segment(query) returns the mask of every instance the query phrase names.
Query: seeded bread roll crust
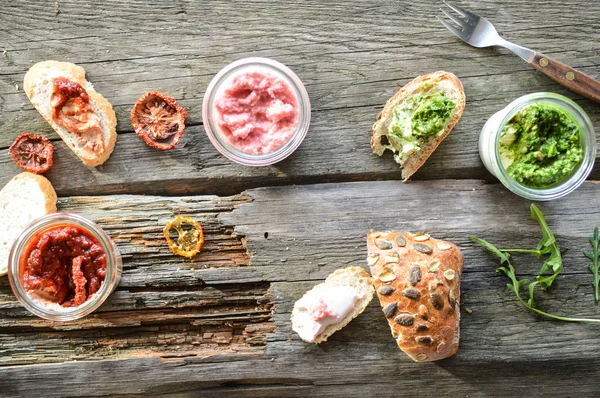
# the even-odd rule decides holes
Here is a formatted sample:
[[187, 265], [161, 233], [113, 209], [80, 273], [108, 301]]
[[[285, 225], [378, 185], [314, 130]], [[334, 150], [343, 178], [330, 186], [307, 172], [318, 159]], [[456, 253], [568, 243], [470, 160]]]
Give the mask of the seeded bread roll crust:
[[461, 81], [453, 73], [442, 71], [437, 71], [420, 76], [400, 89], [393, 97], [388, 100], [373, 126], [373, 134], [371, 138], [371, 147], [374, 153], [381, 157], [385, 149], [396, 150], [388, 143], [384, 143], [393, 119], [394, 109], [410, 97], [419, 94], [434, 94], [442, 91], [450, 99], [456, 102], [455, 106], [442, 134], [431, 138], [421, 146], [420, 150], [409, 155], [405, 162], [400, 163], [403, 181], [408, 180], [424, 163], [454, 127], [461, 117], [465, 106], [465, 95]]
[[464, 260], [461, 252], [453, 243], [432, 238], [425, 234], [418, 235], [405, 232], [372, 232], [367, 235], [368, 256], [367, 260], [384, 314], [400, 349], [417, 362], [435, 361], [452, 356], [457, 351], [459, 343], [460, 299], [460, 283]]

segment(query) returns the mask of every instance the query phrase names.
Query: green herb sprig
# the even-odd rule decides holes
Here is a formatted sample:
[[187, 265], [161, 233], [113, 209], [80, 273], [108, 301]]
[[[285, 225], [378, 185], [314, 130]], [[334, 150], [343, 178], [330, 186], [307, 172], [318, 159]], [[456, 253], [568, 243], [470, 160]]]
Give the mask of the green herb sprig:
[[[511, 283], [507, 284], [508, 289], [514, 293], [521, 304], [532, 311], [540, 315], [557, 320], [571, 322], [593, 322], [600, 323], [600, 319], [578, 318], [565, 317], [548, 313], [536, 308], [536, 303], [534, 297], [536, 286], [539, 286], [543, 290], [547, 290], [552, 284], [563, 268], [562, 256], [554, 235], [546, 222], [543, 214], [535, 204], [531, 204], [530, 209], [530, 218], [538, 222], [542, 231], [542, 237], [538, 243], [535, 250], [525, 249], [500, 249], [483, 239], [473, 236], [468, 237], [483, 247], [500, 259], [501, 266], [496, 269], [496, 272], [501, 272], [511, 279]], [[516, 271], [510, 261], [511, 253], [522, 253], [531, 254], [538, 258], [547, 255], [539, 273], [533, 282], [528, 279], [519, 280], [516, 275]], [[528, 295], [527, 301], [521, 295], [521, 288], [527, 285]], [[552, 269], [552, 274], [546, 274]]]
[[595, 295], [595, 299], [597, 303], [600, 298], [600, 277], [599, 273], [600, 265], [600, 254], [599, 249], [600, 239], [599, 230], [597, 226], [594, 230], [594, 235], [588, 239], [593, 249], [593, 252], [584, 251], [584, 255], [589, 258], [592, 262], [588, 268], [592, 272], [593, 276], [593, 284]]

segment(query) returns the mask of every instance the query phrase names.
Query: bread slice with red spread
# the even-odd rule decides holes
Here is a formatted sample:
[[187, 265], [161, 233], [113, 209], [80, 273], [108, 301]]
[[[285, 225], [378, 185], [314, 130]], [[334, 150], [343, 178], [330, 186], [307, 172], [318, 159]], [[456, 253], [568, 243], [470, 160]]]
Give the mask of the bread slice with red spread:
[[57, 195], [49, 180], [42, 176], [27, 172], [16, 175], [0, 192], [0, 238], [0, 276], [6, 274], [8, 269], [8, 259], [11, 248], [14, 242], [28, 225], [34, 220], [45, 215], [56, 212]]
[[92, 85], [85, 78], [85, 70], [81, 67], [71, 63], [54, 61], [43, 61], [32, 66], [24, 77], [24, 89], [33, 105], [70, 148], [86, 165], [94, 167], [103, 164], [110, 156], [114, 148], [117, 138], [115, 113], [110, 103], [100, 94], [95, 91]]
[[337, 270], [328, 276], [325, 281], [317, 285], [307, 292], [295, 304], [291, 315], [292, 329], [306, 342], [318, 344], [327, 340], [332, 334], [346, 326], [350, 321], [362, 313], [372, 299], [374, 294], [373, 282], [364, 269], [355, 266]]
[[459, 328], [460, 316], [460, 285], [463, 266], [463, 255], [453, 243], [436, 239], [426, 234], [414, 234], [406, 232], [372, 232], [367, 235], [368, 263], [382, 308], [390, 326], [392, 333], [400, 349], [417, 362], [434, 361], [452, 356], [458, 349], [460, 334]]

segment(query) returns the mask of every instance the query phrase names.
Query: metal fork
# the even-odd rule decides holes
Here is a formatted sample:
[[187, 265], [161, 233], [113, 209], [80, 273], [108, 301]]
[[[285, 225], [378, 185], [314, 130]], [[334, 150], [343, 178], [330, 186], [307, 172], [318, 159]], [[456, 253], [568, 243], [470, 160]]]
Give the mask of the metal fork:
[[449, 18], [456, 26], [437, 17], [443, 25], [455, 35], [472, 46], [479, 47], [501, 46], [516, 54], [535, 68], [559, 83], [579, 94], [600, 103], [600, 82], [586, 74], [541, 53], [518, 45], [503, 39], [497, 32], [494, 26], [486, 19], [451, 3], [443, 2], [447, 6], [459, 15], [453, 15], [441, 9], [445, 16]]

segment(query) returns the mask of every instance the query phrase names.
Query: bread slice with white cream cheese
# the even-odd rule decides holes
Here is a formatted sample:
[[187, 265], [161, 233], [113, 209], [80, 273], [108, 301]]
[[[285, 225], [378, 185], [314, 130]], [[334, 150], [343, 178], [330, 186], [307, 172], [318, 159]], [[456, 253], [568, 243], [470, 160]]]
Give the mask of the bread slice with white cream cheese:
[[[112, 153], [117, 139], [115, 113], [110, 103], [100, 94], [95, 91], [91, 83], [85, 79], [85, 69], [72, 63], [53, 61], [43, 61], [32, 66], [24, 77], [24, 89], [30, 100], [37, 110], [52, 127], [69, 147], [86, 165], [94, 167], [104, 163]], [[89, 98], [89, 104], [94, 114], [98, 117], [101, 132], [91, 137], [85, 133], [74, 131], [57, 122], [53, 117], [53, 102], [52, 97], [54, 92], [53, 81], [57, 78], [65, 78], [81, 86], [86, 92]], [[73, 120], [77, 120], [78, 114], [69, 114]], [[94, 145], [89, 145], [92, 139], [99, 141]]]
[[318, 344], [327, 340], [332, 334], [346, 326], [350, 321], [362, 313], [374, 296], [374, 289], [371, 279], [361, 267], [349, 267], [343, 269], [339, 269], [328, 276], [326, 280], [305, 293], [303, 297], [295, 303], [291, 316], [292, 328], [304, 341]]
[[[373, 152], [380, 156], [388, 149], [395, 153], [394, 159], [402, 168], [402, 177], [404, 181], [410, 178], [423, 164], [450, 132], [461, 117], [465, 106], [465, 96], [462, 84], [454, 74], [441, 71], [426, 74], [418, 77], [400, 89], [393, 97], [389, 99], [373, 126], [371, 145]], [[427, 112], [414, 100], [418, 98], [434, 99], [439, 103], [453, 104], [452, 110], [447, 114], [441, 114], [445, 110], [440, 107], [430, 107]], [[425, 130], [421, 129], [423, 125], [431, 121], [426, 118], [431, 115], [443, 122], [435, 125]], [[416, 104], [412, 109], [411, 102]]]
[[23, 172], [14, 177], [0, 192], [0, 276], [6, 274], [8, 269], [8, 260], [10, 251], [14, 242], [28, 225], [34, 220], [45, 215], [56, 212], [57, 195], [49, 180], [42, 176], [27, 172]]

